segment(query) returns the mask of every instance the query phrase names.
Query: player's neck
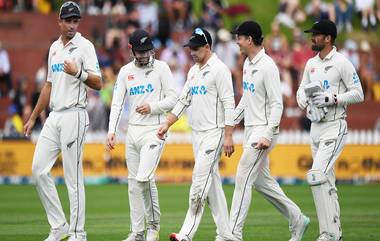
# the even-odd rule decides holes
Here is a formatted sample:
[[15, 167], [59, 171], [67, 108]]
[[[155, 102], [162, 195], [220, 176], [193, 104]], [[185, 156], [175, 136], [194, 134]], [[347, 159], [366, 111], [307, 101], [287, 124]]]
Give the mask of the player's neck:
[[201, 69], [206, 63], [207, 65], [208, 60], [211, 58], [212, 54], [212, 52], [210, 51], [208, 51], [202, 61], [198, 63]]
[[329, 45], [327, 46], [319, 52], [319, 56], [322, 60], [332, 51], [333, 47], [332, 45]]
[[73, 38], [64, 37], [66, 36], [61, 35], [61, 40], [63, 44], [63, 46], [67, 46], [65, 45]]
[[248, 57], [251, 62], [263, 48], [262, 46], [255, 46], [253, 47], [248, 49], [247, 54]]

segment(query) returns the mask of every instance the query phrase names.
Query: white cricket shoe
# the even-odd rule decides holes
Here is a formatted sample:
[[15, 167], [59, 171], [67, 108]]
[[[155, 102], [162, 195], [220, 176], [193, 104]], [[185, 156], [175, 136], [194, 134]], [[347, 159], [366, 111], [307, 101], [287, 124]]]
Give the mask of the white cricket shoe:
[[301, 215], [294, 227], [291, 228], [291, 239], [288, 241], [298, 241], [302, 240], [302, 238], [310, 223], [310, 219], [306, 216], [302, 214]]
[[146, 234], [146, 241], [159, 241], [159, 231], [155, 229], [148, 228]]
[[64, 224], [58, 228], [54, 229], [51, 229], [49, 235], [44, 241], [59, 241], [64, 239], [68, 237], [69, 227], [70, 226], [66, 223]]
[[171, 233], [169, 237], [170, 239], [170, 241], [190, 241], [190, 239], [184, 235], [179, 234], [175, 233]]
[[144, 234], [142, 233], [137, 233], [133, 232], [129, 234], [127, 238], [122, 241], [144, 241], [145, 239]]
[[325, 232], [324, 232], [318, 237], [317, 241], [338, 241], [339, 239], [335, 237], [335, 235]]
[[87, 240], [86, 236], [81, 236], [77, 235], [77, 237], [73, 236], [69, 236], [71, 237], [66, 241], [87, 241]]

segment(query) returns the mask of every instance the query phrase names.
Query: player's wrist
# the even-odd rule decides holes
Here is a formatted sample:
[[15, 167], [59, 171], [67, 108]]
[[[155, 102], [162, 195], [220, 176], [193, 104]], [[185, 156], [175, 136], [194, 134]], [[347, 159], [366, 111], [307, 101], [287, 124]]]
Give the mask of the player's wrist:
[[76, 78], [84, 82], [87, 80], [89, 74], [81, 68], [75, 75], [75, 79]]

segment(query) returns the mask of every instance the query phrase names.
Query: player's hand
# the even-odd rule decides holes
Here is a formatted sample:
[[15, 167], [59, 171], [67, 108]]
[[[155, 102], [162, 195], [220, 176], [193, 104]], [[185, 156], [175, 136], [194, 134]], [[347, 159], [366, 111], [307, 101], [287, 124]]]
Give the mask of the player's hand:
[[33, 128], [35, 124], [35, 120], [33, 119], [29, 119], [24, 126], [24, 133], [27, 138], [30, 135]]
[[113, 150], [115, 146], [116, 142], [116, 137], [114, 133], [108, 133], [106, 141], [106, 147], [107, 151]]
[[327, 91], [323, 91], [325, 92], [319, 92], [313, 93], [313, 96], [312, 101], [314, 105], [320, 108], [322, 107], [331, 106], [335, 104], [335, 102], [333, 94]]
[[65, 60], [64, 63], [64, 72], [75, 77], [78, 72], [78, 69], [75, 63], [75, 62], [69, 60]]
[[158, 129], [157, 133], [157, 137], [162, 140], [165, 140], [166, 138], [166, 134], [169, 128], [169, 125], [166, 121], [165, 123], [161, 125], [162, 126]]
[[257, 143], [255, 147], [257, 149], [261, 150], [269, 148], [270, 144], [271, 146], [271, 141], [263, 137], [261, 137]]
[[146, 115], [151, 113], [151, 109], [149, 104], [145, 103], [144, 104], [137, 106], [136, 111], [138, 113], [142, 115]]
[[230, 136], [225, 136], [224, 141], [224, 150], [225, 156], [229, 157], [233, 154], [234, 150], [234, 146], [233, 142], [232, 135]]

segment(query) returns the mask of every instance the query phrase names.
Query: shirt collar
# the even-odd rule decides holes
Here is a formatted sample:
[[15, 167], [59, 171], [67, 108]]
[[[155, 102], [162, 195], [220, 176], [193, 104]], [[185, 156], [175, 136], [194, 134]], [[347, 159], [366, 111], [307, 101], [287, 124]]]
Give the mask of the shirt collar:
[[[66, 45], [72, 44], [78, 46], [80, 41], [79, 42], [81, 35], [78, 31], [74, 36]], [[59, 40], [61, 45], [63, 46], [62, 36], [60, 36]]]
[[263, 47], [256, 55], [252, 60], [249, 60], [249, 58], [247, 58], [249, 62], [249, 63], [254, 64], [256, 64], [265, 54], [265, 50]]
[[199, 67], [199, 69], [203, 69], [207, 66], [211, 66], [215, 64], [218, 58], [216, 54], [214, 53], [212, 53], [211, 57], [210, 57], [206, 63], [206, 64], [201, 67], [198, 65]]
[[327, 55], [324, 59], [322, 59], [319, 57], [319, 53], [318, 56], [321, 61], [326, 61], [331, 59], [337, 51], [336, 52], [336, 48], [334, 45], [333, 48]]

